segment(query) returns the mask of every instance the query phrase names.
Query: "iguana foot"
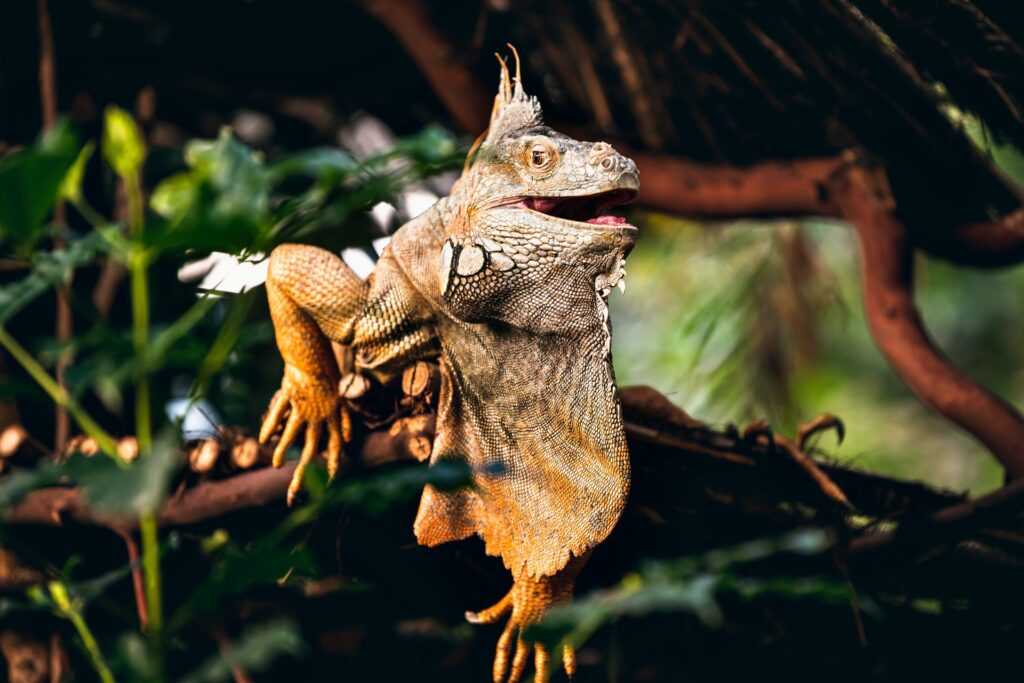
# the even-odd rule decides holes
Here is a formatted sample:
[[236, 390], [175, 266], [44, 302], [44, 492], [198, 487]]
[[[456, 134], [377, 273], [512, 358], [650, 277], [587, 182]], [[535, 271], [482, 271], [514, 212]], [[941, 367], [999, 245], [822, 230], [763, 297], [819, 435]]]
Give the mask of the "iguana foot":
[[852, 510], [853, 507], [843, 490], [837, 485], [806, 451], [807, 444], [811, 437], [828, 430], [835, 430], [840, 444], [845, 434], [845, 426], [839, 418], [826, 413], [799, 427], [796, 443], [786, 437], [773, 433], [768, 423], [760, 419], [748, 425], [742, 432], [742, 439], [755, 442], [760, 441], [778, 448], [806, 473], [817, 486], [823, 495], [844, 510]]
[[328, 476], [333, 479], [340, 465], [344, 443], [350, 440], [351, 424], [345, 403], [339, 394], [338, 379], [329, 373], [317, 377], [290, 365], [286, 365], [281, 387], [272, 400], [260, 430], [259, 443], [266, 444], [283, 423], [283, 430], [273, 454], [272, 465], [280, 468], [283, 464], [287, 450], [296, 439], [301, 428], [305, 426], [305, 438], [299, 462], [295, 470], [287, 492], [287, 501], [290, 506], [302, 485], [305, 470], [318, 451], [319, 439], [325, 428], [328, 436], [326, 454]]
[[[494, 683], [515, 683], [521, 680], [532, 652], [534, 668], [534, 683], [547, 682], [551, 654], [545, 646], [539, 643], [530, 643], [524, 640], [523, 633], [526, 627], [541, 620], [549, 609], [558, 604], [568, 602], [571, 598], [576, 577], [586, 558], [576, 560], [568, 567], [555, 575], [536, 578], [526, 576], [516, 580], [510, 591], [494, 605], [478, 612], [466, 612], [466, 620], [475, 624], [489, 624], [497, 622], [506, 614], [511, 613], [497, 643], [492, 672]], [[565, 646], [562, 653], [563, 668], [568, 676], [572, 677], [576, 670], [575, 650], [570, 646]]]

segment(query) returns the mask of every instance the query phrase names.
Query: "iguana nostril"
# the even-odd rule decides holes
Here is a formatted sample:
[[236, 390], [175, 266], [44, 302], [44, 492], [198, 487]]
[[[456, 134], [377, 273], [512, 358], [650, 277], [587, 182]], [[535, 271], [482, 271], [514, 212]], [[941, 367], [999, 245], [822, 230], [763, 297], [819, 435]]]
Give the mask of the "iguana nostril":
[[616, 160], [614, 156], [606, 156], [600, 163], [600, 167], [604, 170], [609, 172], [614, 170], [616, 166]]

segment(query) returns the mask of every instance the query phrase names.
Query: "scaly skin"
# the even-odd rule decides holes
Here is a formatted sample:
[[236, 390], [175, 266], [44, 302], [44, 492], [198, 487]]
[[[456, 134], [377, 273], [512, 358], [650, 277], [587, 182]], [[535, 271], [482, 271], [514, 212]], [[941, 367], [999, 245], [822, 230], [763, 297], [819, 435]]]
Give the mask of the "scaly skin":
[[[500, 556], [513, 575], [513, 589], [494, 606], [466, 618], [485, 624], [511, 613], [495, 652], [494, 681], [521, 679], [533, 650], [536, 682], [545, 680], [549, 654], [542, 646], [527, 647], [521, 637], [522, 628], [539, 620], [552, 605], [570, 599], [575, 579], [593, 548], [610, 534], [623, 509], [629, 489], [629, 461], [611, 361], [607, 295], [624, 278], [623, 262], [633, 243], [635, 228], [608, 216], [605, 207], [632, 199], [639, 185], [635, 164], [604, 143], [580, 142], [544, 127], [538, 102], [524, 94], [518, 72], [512, 79], [503, 61], [501, 83], [488, 131], [472, 152], [451, 194], [397, 231], [366, 283], [358, 279], [337, 256], [311, 246], [283, 245], [272, 253], [266, 286], [278, 345], [285, 361], [284, 378], [260, 432], [265, 442], [290, 412], [274, 457], [277, 466], [304, 425], [304, 449], [289, 492], [290, 503], [326, 430], [328, 471], [334, 474], [341, 456], [345, 415], [329, 340], [352, 346], [357, 371], [387, 381], [416, 359], [438, 358], [442, 380], [431, 463], [456, 458], [473, 466], [474, 487], [449, 493], [426, 486], [414, 526], [418, 541], [429, 546], [478, 534], [485, 540], [487, 554]], [[564, 667], [571, 675], [576, 658], [570, 649], [562, 654]]]

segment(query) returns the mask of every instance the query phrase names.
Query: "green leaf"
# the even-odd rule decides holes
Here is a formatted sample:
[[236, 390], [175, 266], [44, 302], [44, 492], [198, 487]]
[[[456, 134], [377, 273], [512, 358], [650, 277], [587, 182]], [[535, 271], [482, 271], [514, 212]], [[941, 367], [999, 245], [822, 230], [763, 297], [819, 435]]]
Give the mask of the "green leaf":
[[172, 630], [184, 627], [199, 615], [218, 614], [227, 600], [254, 587], [274, 585], [284, 576], [296, 571], [304, 574], [313, 572], [315, 568], [312, 552], [306, 547], [293, 548], [279, 528], [271, 531], [249, 545], [244, 545], [228, 542], [214, 556], [214, 561], [204, 580], [194, 587], [185, 603], [179, 607], [170, 622]]
[[180, 173], [171, 176], [160, 182], [151, 194], [150, 205], [154, 212], [167, 219], [172, 219], [187, 212], [196, 198], [198, 181], [192, 173]]
[[11, 284], [0, 288], [0, 326], [29, 303], [52, 287], [66, 282], [75, 269], [89, 263], [107, 248], [107, 242], [99, 232], [91, 232], [82, 238], [72, 241], [64, 248], [48, 252], [38, 252], [33, 258], [33, 267], [27, 276]]
[[151, 372], [160, 367], [164, 359], [172, 347], [190, 332], [221, 299], [218, 297], [210, 295], [201, 297], [184, 313], [175, 321], [154, 336], [146, 349], [144, 361], [147, 372]]
[[59, 194], [60, 198], [67, 200], [73, 203], [81, 202], [82, 196], [81, 189], [86, 166], [95, 149], [95, 144], [90, 141], [80, 151], [75, 161], [69, 169], [60, 185]]
[[395, 152], [408, 156], [419, 163], [433, 165], [449, 165], [453, 163], [461, 163], [461, 159], [465, 156], [464, 151], [459, 149], [452, 134], [439, 126], [428, 126], [415, 135], [400, 139], [396, 144]]
[[119, 107], [112, 105], [106, 108], [105, 112], [102, 150], [104, 158], [121, 178], [130, 182], [136, 182], [146, 155], [145, 143], [141, 133], [131, 115]]
[[145, 454], [129, 466], [125, 467], [108, 458], [71, 458], [63, 468], [68, 476], [80, 486], [89, 504], [97, 511], [116, 516], [138, 516], [155, 513], [166, 498], [172, 477], [183, 464], [183, 458], [180, 447], [170, 431], [155, 441], [151, 454]]
[[164, 220], [153, 229], [152, 244], [162, 249], [189, 249], [197, 251], [224, 251], [232, 253], [259, 249], [266, 245], [271, 226], [270, 205], [270, 176], [260, 155], [239, 142], [225, 129], [216, 141], [191, 141], [186, 149], [185, 160], [191, 169], [170, 177], [157, 186], [150, 201], [151, 208]]
[[288, 176], [301, 175], [321, 179], [326, 178], [337, 182], [359, 169], [359, 164], [348, 154], [341, 150], [333, 148], [318, 148], [299, 153], [288, 157], [272, 165], [270, 169], [271, 180], [278, 181]]
[[190, 390], [190, 396], [195, 399], [204, 395], [213, 376], [224, 366], [241, 335], [246, 318], [255, 300], [257, 290], [251, 290], [234, 297], [224, 321], [216, 337], [210, 346], [196, 373], [196, 378]]
[[119, 679], [131, 681], [162, 681], [160, 656], [157, 650], [158, 645], [152, 641], [148, 641], [136, 633], [125, 633], [118, 642], [116, 667], [119, 671]]
[[231, 680], [233, 667], [238, 667], [248, 672], [256, 672], [264, 670], [275, 659], [283, 655], [297, 656], [305, 650], [298, 628], [292, 621], [278, 620], [254, 626], [245, 631], [233, 644], [229, 651], [209, 659], [193, 672], [182, 679], [182, 683], [214, 683]]
[[342, 504], [354, 506], [372, 513], [380, 513], [394, 505], [419, 495], [425, 485], [430, 485], [441, 490], [447, 491], [468, 486], [472, 484], [472, 470], [463, 460], [446, 460], [427, 467], [414, 465], [364, 477], [353, 478], [326, 488], [325, 499], [331, 505]]
[[7, 508], [17, 503], [29, 493], [40, 488], [57, 485], [61, 480], [64, 471], [61, 466], [50, 463], [46, 463], [32, 470], [17, 471], [4, 477], [0, 482], [0, 508]]
[[36, 144], [0, 160], [0, 242], [12, 242], [18, 253], [27, 254], [35, 243], [44, 235], [44, 220], [56, 201], [62, 182], [75, 160], [78, 150], [76, 137], [66, 123], [62, 122], [51, 128]]
[[761, 539], [722, 549], [715, 549], [701, 556], [646, 563], [640, 573], [627, 576], [618, 587], [596, 593], [550, 611], [540, 623], [530, 626], [524, 635], [529, 639], [537, 639], [551, 646], [563, 641], [579, 647], [603, 624], [623, 616], [638, 616], [653, 612], [680, 611], [695, 614], [708, 628], [719, 628], [725, 621], [717, 599], [722, 595], [731, 594], [748, 600], [767, 595], [793, 599], [812, 599], [829, 603], [844, 602], [849, 599], [850, 589], [844, 584], [831, 579], [782, 577], [750, 578], [735, 576], [735, 568], [767, 559], [781, 553], [816, 555], [826, 552], [832, 542], [827, 532], [820, 529], [795, 530], [776, 539]]

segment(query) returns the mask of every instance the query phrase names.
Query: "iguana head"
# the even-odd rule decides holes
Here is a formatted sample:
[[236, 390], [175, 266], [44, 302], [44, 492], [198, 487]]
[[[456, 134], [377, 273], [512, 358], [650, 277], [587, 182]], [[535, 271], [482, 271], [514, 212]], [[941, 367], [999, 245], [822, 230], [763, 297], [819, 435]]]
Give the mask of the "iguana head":
[[622, 264], [634, 240], [635, 228], [613, 210], [633, 200], [640, 186], [636, 164], [605, 142], [582, 142], [544, 126], [539, 100], [524, 93], [517, 54], [514, 79], [502, 58], [500, 82], [489, 127], [469, 152], [464, 170], [451, 195], [458, 217], [449, 224], [439, 272], [441, 294], [460, 318], [498, 317], [512, 323], [529, 314], [531, 327], [546, 329], [559, 322], [539, 320], [534, 301], [571, 304], [585, 294], [605, 298], [624, 275]]

